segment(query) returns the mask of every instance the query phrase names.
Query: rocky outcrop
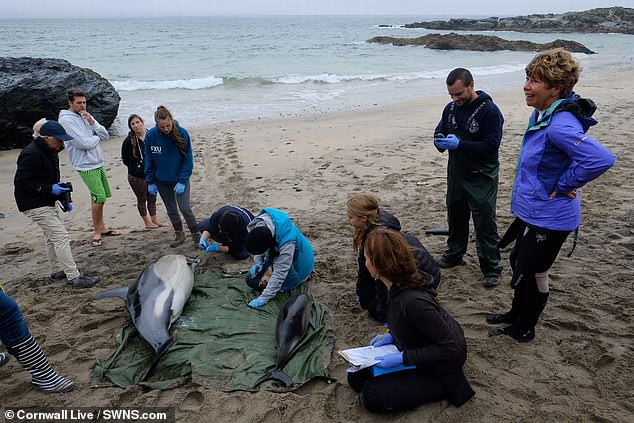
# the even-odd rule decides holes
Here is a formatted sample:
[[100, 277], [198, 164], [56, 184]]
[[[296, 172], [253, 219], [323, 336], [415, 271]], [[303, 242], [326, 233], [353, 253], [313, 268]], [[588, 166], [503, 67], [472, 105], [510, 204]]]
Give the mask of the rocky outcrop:
[[491, 51], [505, 50], [522, 51], [540, 51], [552, 48], [561, 47], [571, 52], [580, 53], [593, 54], [595, 53], [578, 42], [559, 39], [549, 43], [540, 44], [527, 41], [509, 41], [496, 36], [472, 35], [461, 35], [454, 33], [444, 35], [438, 34], [430, 34], [416, 38], [400, 38], [381, 36], [372, 38], [366, 41], [370, 43], [391, 44], [399, 46], [408, 45], [421, 45], [431, 49], [450, 50]]
[[404, 25], [408, 28], [423, 28], [435, 30], [488, 31], [511, 31], [533, 33], [553, 32], [572, 33], [615, 33], [634, 34], [634, 8], [610, 7], [608, 8], [598, 8], [580, 12], [569, 12], [561, 14], [535, 14], [526, 16], [510, 17], [503, 18], [493, 17], [482, 19], [451, 19], [447, 21], [436, 21], [418, 22]]
[[0, 57], [0, 149], [20, 148], [26, 145], [32, 138], [32, 125], [42, 117], [56, 120], [60, 110], [68, 108], [67, 91], [70, 87], [78, 87], [87, 93], [88, 111], [103, 125], [107, 128], [112, 124], [117, 115], [120, 98], [114, 87], [104, 78], [90, 69], [78, 67], [62, 59], [23, 58]]

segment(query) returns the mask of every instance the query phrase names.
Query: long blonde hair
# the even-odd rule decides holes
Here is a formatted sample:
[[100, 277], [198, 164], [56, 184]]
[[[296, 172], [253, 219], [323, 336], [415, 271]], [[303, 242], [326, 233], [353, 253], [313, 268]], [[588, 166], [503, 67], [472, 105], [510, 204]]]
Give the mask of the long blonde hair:
[[349, 199], [346, 206], [347, 212], [348, 215], [356, 217], [365, 217], [367, 220], [367, 228], [363, 229], [355, 227], [353, 235], [353, 245], [356, 252], [361, 248], [365, 231], [369, 228], [378, 224], [379, 218], [379, 201], [377, 197], [368, 193], [362, 193], [354, 196]]

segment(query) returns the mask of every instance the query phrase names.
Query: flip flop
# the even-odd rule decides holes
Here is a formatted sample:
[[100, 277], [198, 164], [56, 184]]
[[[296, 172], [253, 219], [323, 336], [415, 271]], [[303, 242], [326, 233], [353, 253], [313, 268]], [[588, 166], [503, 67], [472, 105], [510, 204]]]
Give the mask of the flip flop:
[[120, 236], [121, 234], [115, 230], [109, 230], [100, 234], [103, 236]]
[[97, 247], [102, 246], [103, 242], [103, 239], [99, 238], [93, 238], [92, 241], [92, 245], [93, 247]]

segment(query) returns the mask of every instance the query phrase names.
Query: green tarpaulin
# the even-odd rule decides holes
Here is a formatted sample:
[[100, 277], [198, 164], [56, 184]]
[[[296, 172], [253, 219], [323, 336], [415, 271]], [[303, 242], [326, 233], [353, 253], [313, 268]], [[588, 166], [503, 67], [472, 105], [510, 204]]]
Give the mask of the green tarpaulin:
[[[116, 335], [117, 349], [109, 359], [98, 361], [92, 374], [92, 387], [116, 386], [125, 387], [136, 384], [155, 389], [168, 389], [192, 382], [210, 388], [226, 391], [251, 390], [254, 383], [260, 376], [275, 367], [276, 349], [275, 333], [277, 316], [285, 301], [293, 294], [306, 291], [306, 283], [292, 291], [279, 294], [264, 307], [257, 310], [249, 308], [247, 304], [257, 294], [244, 283], [244, 276], [229, 276], [209, 271], [195, 274], [194, 288], [180, 318], [171, 326], [170, 333], [176, 332], [176, 342], [161, 359], [154, 375], [147, 380], [143, 380], [154, 358], [154, 350], [139, 334], [131, 323]], [[329, 317], [328, 309], [313, 298], [311, 321], [307, 333], [284, 369], [294, 383], [293, 390], [314, 378], [330, 379], [327, 369], [329, 363], [334, 340], [327, 332], [326, 322]], [[278, 389], [277, 382], [267, 382], [259, 386], [268, 389]]]

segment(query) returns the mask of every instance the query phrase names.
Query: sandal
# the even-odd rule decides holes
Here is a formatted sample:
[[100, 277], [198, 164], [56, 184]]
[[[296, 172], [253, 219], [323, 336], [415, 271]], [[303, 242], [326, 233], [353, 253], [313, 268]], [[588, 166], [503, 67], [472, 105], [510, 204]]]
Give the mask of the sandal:
[[103, 242], [103, 239], [101, 238], [93, 238], [92, 241], [92, 245], [93, 247], [97, 247], [102, 246]]
[[117, 236], [121, 235], [120, 233], [115, 230], [109, 230], [100, 234], [103, 236]]

